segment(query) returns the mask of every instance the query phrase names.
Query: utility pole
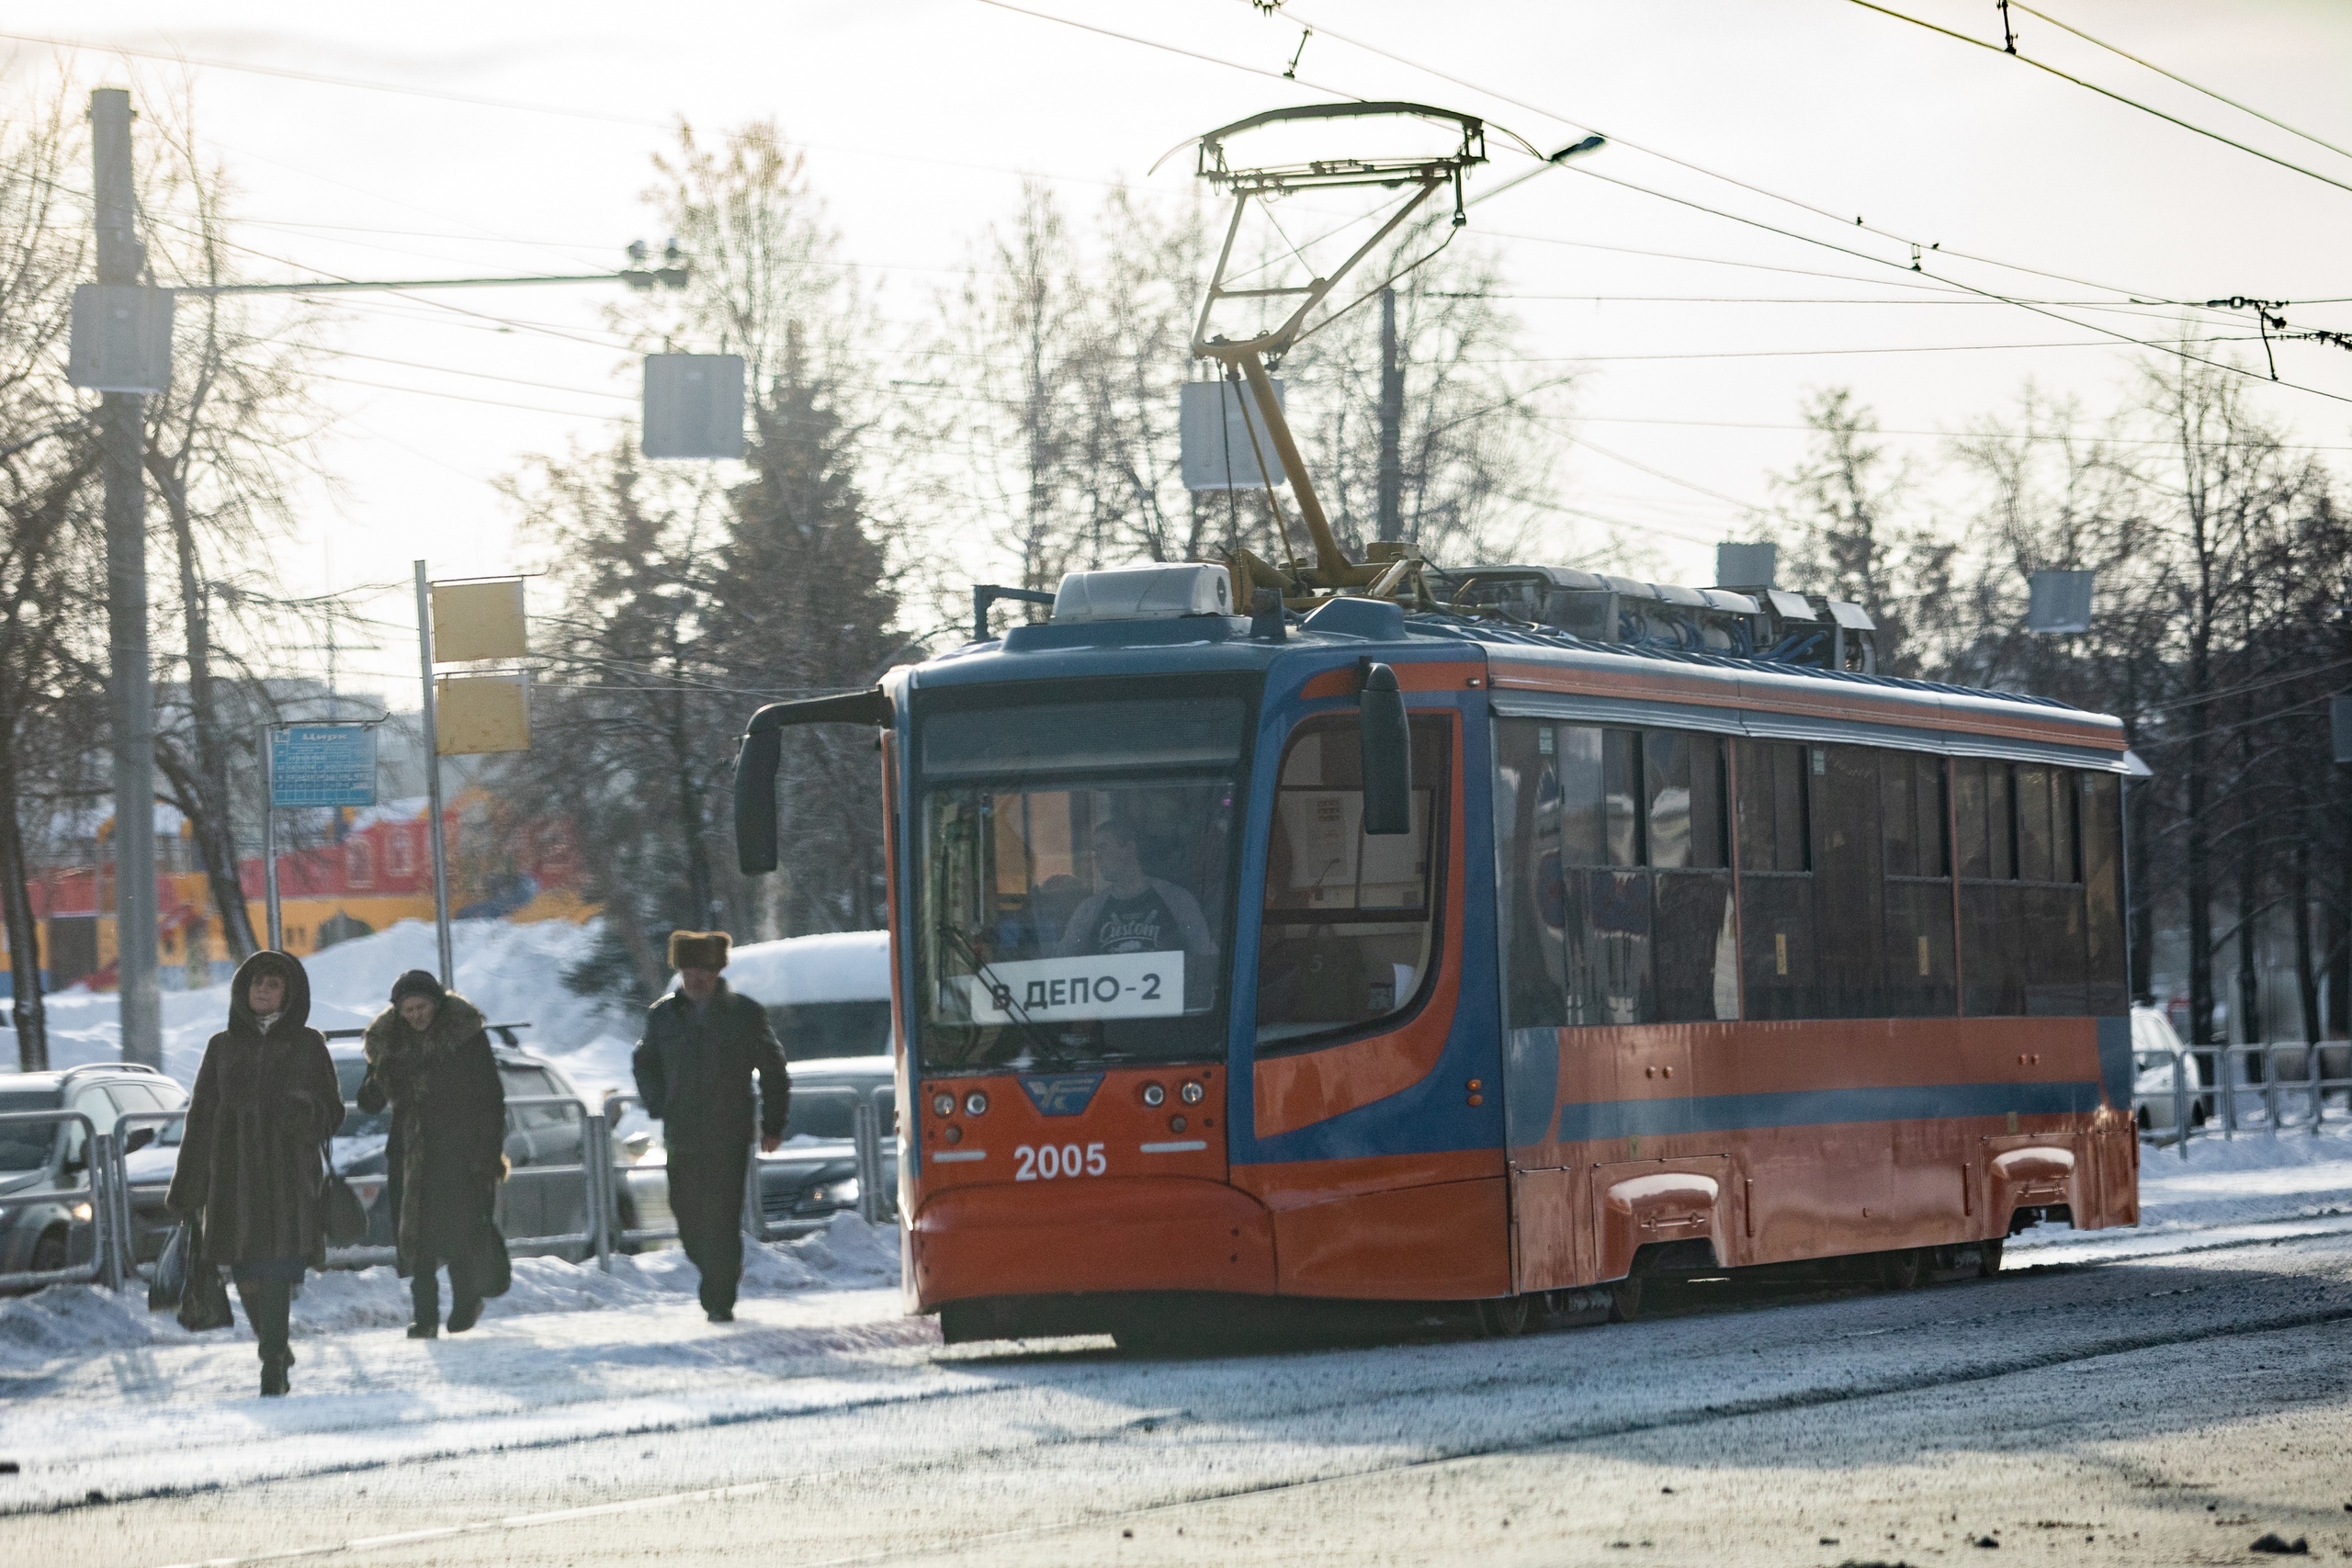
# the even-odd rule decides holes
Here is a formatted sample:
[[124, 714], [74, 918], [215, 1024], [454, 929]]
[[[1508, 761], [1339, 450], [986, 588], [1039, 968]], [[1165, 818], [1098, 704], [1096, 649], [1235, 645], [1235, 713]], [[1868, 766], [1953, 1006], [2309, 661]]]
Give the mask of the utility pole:
[[[114, 790], [115, 899], [120, 1045], [124, 1061], [162, 1067], [153, 817], [153, 709], [150, 686], [143, 442], [144, 396], [139, 392], [102, 393], [101, 431], [107, 576]], [[146, 266], [145, 250], [136, 234], [131, 100], [127, 90], [100, 88], [91, 97], [97, 281], [102, 285], [137, 286]]]
[[432, 615], [432, 591], [425, 560], [414, 561], [414, 579], [419, 633], [422, 736], [427, 784], [428, 814], [427, 840], [433, 870], [438, 976], [445, 988], [454, 984], [453, 945], [450, 926], [447, 853], [446, 843], [436, 700], [434, 674], [435, 657]]
[[1380, 442], [1377, 478], [1377, 521], [1379, 540], [1392, 542], [1401, 540], [1401, 428], [1404, 389], [1402, 367], [1398, 360], [1395, 288], [1386, 286], [1381, 289], [1381, 342]]

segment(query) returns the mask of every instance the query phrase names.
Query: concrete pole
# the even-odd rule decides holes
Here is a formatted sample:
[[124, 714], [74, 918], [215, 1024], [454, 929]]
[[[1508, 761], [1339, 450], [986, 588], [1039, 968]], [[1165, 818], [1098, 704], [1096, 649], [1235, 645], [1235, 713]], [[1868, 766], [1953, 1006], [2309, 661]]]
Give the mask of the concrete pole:
[[1379, 540], [1392, 542], [1401, 540], [1401, 425], [1403, 411], [1404, 378], [1397, 348], [1395, 288], [1381, 289], [1381, 344], [1380, 438], [1377, 476], [1377, 525]]
[[[101, 433], [107, 550], [114, 790], [115, 896], [121, 1054], [124, 1061], [162, 1067], [153, 809], [154, 713], [150, 684], [143, 456], [143, 395], [134, 393], [102, 393]], [[102, 285], [137, 285], [145, 267], [145, 253], [136, 232], [130, 95], [122, 89], [97, 89], [91, 98], [97, 279]]]
[[414, 570], [421, 671], [423, 745], [428, 788], [428, 838], [433, 871], [439, 978], [445, 988], [454, 984], [454, 972], [441, 774], [438, 750], [431, 614], [431, 590], [425, 560], [416, 560]]

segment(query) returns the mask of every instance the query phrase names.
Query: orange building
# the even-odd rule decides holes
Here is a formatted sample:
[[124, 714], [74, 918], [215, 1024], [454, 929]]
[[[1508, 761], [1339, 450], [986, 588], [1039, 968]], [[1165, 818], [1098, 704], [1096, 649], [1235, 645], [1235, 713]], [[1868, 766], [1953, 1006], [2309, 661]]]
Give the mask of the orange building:
[[[435, 914], [425, 802], [421, 798], [344, 812], [335, 840], [277, 855], [283, 945], [301, 956], [406, 919], [431, 920]], [[450, 863], [452, 914], [458, 917], [584, 920], [596, 911], [580, 897], [580, 864], [567, 836], [551, 826], [504, 821], [492, 797], [469, 790], [444, 808], [445, 833]], [[98, 865], [56, 868], [39, 874], [29, 886], [40, 936], [45, 989], [81, 984], [111, 989], [119, 962], [111, 858], [100, 854]], [[158, 827], [181, 838], [158, 858], [159, 957], [167, 985], [198, 988], [225, 979], [233, 964], [218, 929], [208, 877], [196, 861], [184, 820], [158, 807]], [[242, 862], [240, 881], [255, 933], [266, 929], [263, 860], [255, 855]], [[98, 829], [100, 846], [111, 840], [111, 819]], [[0, 995], [10, 986], [7, 969], [0, 963]]]

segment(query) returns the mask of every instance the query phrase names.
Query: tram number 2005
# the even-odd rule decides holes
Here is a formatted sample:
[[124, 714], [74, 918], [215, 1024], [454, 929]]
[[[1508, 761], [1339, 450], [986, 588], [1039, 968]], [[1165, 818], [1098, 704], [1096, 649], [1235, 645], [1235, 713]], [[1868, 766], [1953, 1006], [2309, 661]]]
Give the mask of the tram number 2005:
[[1098, 1142], [1080, 1145], [1077, 1144], [1015, 1146], [1016, 1181], [1103, 1175], [1107, 1168], [1104, 1144]]

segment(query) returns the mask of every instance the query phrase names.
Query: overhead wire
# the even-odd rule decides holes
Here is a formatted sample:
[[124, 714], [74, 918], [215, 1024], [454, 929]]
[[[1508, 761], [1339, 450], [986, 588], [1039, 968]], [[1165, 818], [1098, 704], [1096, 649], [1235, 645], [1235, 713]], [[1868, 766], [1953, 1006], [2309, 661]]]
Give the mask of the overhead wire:
[[[1854, 225], [1912, 247], [1916, 259], [1906, 267], [1901, 263], [1705, 205], [1697, 201], [1600, 174], [1581, 164], [1566, 165], [1577, 174], [1798, 242], [1822, 247], [1872, 265], [1916, 272], [1919, 270], [1919, 256], [1931, 253], [2068, 282], [2083, 287], [2122, 294], [2139, 303], [2188, 304], [2180, 299], [2143, 298], [2143, 291], [2126, 290], [2069, 276], [1973, 255], [1935, 244], [1923, 247], [1906, 237], [1873, 228], [1858, 218]], [[2084, 330], [2105, 333], [2115, 340], [2256, 381], [2266, 378], [2242, 367], [2193, 355], [2163, 343], [2139, 338], [2093, 321], [2083, 321], [1996, 291], [1948, 276], [1942, 280], [1982, 298], [2008, 304]], [[1567, 118], [1322, 27], [1310, 18], [1293, 11], [1303, 26], [1311, 26], [1353, 46], [1582, 130], [1595, 130], [1589, 123]], [[1257, 74], [1272, 74], [1259, 68], [1011, 5], [1005, 0], [978, 0], [982, 4]], [[1616, 139], [1623, 145], [1761, 195], [1842, 222], [1828, 210], [1623, 139]], [[2269, 383], [2342, 402], [2352, 402], [2352, 397], [2273, 378]]]
[[[2340, 402], [2352, 403], [2352, 397], [2301, 384], [2268, 378], [2244, 367], [2193, 355], [2163, 343], [2139, 338], [2094, 321], [2083, 321], [2025, 300], [1951, 278], [1954, 286], [2080, 329], [2105, 333], [2114, 339], [2257, 382], [2287, 388]], [[1570, 172], [1711, 215], [1877, 265], [1903, 269], [1902, 264], [1701, 203], [1598, 173], [1587, 166], [1574, 165]]]
[[2352, 151], [2295, 127], [2256, 107], [2215, 91], [2143, 58], [2095, 37], [2072, 25], [2019, 0], [2011, 0], [2012, 8], [2022, 11], [2098, 47], [2186, 87], [2338, 155], [2352, 158]]
[[[416, 97], [498, 109], [605, 122], [662, 130], [674, 130], [679, 121], [449, 91], [160, 50], [1, 30], [0, 40], [150, 61], [161, 63], [254, 74], [384, 95]], [[848, 156], [930, 164], [1062, 183], [1109, 187], [1119, 183], [1102, 178], [992, 164], [858, 144], [778, 138], [781, 145]]]
[[1893, 9], [1871, 0], [1849, 0], [1860, 7], [2021, 62], [2091, 92], [2196, 134], [2350, 194], [2352, 185], [2203, 127], [2018, 51]]
[[[1939, 243], [1925, 245], [1906, 235], [1869, 224], [1860, 215], [1851, 218], [1796, 197], [1722, 172], [1488, 86], [1478, 84], [1358, 38], [1326, 28], [1291, 8], [1290, 15], [1340, 42], [1550, 119], [1577, 130], [1603, 133], [1611, 143], [1846, 226], [1916, 249], [2116, 294], [2151, 296], [2156, 291], [2127, 289], [2067, 275], [1952, 249]], [[2188, 301], [2166, 299], [2154, 302], [2181, 304]]]

